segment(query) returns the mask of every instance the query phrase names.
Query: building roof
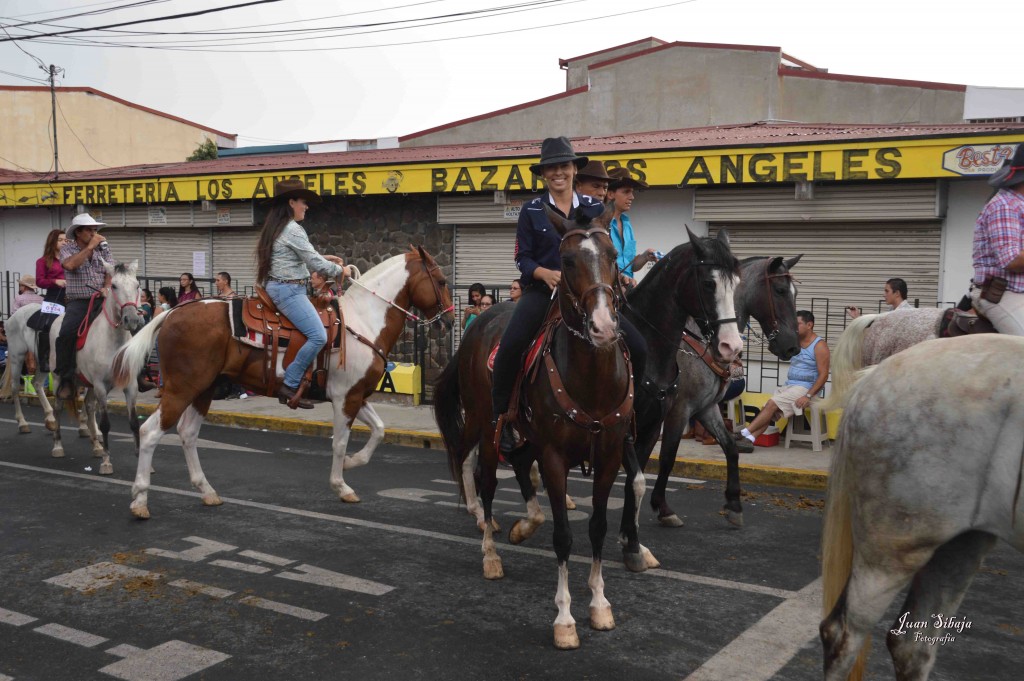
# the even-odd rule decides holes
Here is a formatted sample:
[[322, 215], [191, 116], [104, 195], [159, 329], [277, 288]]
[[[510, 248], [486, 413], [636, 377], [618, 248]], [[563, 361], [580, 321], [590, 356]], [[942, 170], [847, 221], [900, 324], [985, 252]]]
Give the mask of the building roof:
[[[70, 92], [81, 92], [102, 97], [117, 103], [194, 127], [210, 132], [219, 136], [234, 140], [237, 138], [237, 134], [223, 132], [201, 124], [154, 109], [131, 102], [90, 87], [66, 87], [62, 86], [54, 88], [57, 93]], [[50, 89], [48, 86], [20, 86], [0, 85], [0, 91], [15, 91], [44, 92], [49, 93]]]
[[[627, 153], [722, 148], [848, 143], [887, 140], [907, 140], [954, 137], [1016, 135], [1024, 135], [1024, 123], [917, 125], [812, 124], [768, 121], [748, 124], [717, 126], [594, 137], [573, 138], [573, 146], [578, 153], [593, 155], [620, 155]], [[303, 153], [229, 157], [205, 161], [152, 164], [61, 173], [61, 182], [91, 181], [243, 173], [268, 173], [309, 170], [320, 168], [384, 165], [422, 165], [442, 162], [516, 158], [533, 159], [539, 155], [540, 140], [495, 142], [382, 149], [314, 154]], [[48, 182], [36, 173], [0, 173], [0, 183]]]

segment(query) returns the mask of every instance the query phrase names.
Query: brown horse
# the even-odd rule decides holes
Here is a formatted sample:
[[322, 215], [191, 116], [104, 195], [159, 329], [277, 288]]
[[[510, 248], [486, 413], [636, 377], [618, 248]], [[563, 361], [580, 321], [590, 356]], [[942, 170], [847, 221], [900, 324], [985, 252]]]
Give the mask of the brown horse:
[[[115, 356], [113, 372], [118, 386], [134, 379], [149, 354], [159, 331], [161, 373], [165, 382], [159, 407], [142, 426], [137, 477], [132, 489], [132, 512], [138, 518], [149, 518], [148, 495], [151, 462], [156, 445], [165, 432], [177, 424], [193, 486], [199, 490], [206, 506], [223, 503], [202, 472], [196, 447], [199, 429], [211, 402], [218, 377], [225, 376], [235, 383], [263, 392], [263, 350], [244, 344], [232, 336], [229, 324], [229, 303], [221, 299], [209, 299], [170, 310], [153, 321]], [[340, 300], [348, 333], [344, 365], [330, 361], [326, 390], [334, 409], [333, 463], [329, 482], [342, 501], [358, 503], [359, 499], [343, 479], [343, 470], [367, 463], [384, 435], [384, 424], [367, 401], [386, 369], [386, 356], [399, 337], [407, 319], [420, 320], [408, 310], [413, 305], [450, 326], [454, 320], [451, 296], [440, 267], [423, 248], [414, 249], [390, 258], [367, 272]], [[353, 420], [357, 418], [371, 427], [370, 439], [362, 450], [351, 456], [345, 456]], [[283, 366], [276, 371], [283, 376]]]

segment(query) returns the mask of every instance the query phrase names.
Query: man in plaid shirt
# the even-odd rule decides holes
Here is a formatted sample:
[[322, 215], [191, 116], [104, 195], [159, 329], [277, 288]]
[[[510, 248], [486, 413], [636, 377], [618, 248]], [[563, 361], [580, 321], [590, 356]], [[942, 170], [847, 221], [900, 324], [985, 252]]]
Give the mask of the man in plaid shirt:
[[[974, 307], [991, 322], [1000, 333], [1024, 337], [1024, 143], [1020, 143], [1013, 154], [989, 180], [989, 184], [997, 188], [997, 192], [983, 209], [976, 223], [973, 242], [974, 286], [971, 294]], [[997, 277], [1006, 280], [1006, 287], [1001, 299], [996, 304], [985, 298], [985, 292]]]
[[60, 250], [60, 260], [65, 272], [66, 286], [66, 296], [65, 313], [56, 344], [56, 372], [60, 379], [57, 395], [64, 400], [72, 397], [76, 362], [76, 342], [78, 329], [87, 314], [90, 297], [105, 286], [107, 279], [104, 263], [115, 264], [105, 237], [98, 233], [97, 229], [105, 224], [94, 219], [87, 213], [76, 215], [67, 231], [68, 242]]

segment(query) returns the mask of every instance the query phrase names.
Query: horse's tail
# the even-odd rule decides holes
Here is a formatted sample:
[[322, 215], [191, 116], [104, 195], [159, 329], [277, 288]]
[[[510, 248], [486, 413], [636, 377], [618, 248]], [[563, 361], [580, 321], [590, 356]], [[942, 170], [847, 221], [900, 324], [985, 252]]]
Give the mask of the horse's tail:
[[831, 393], [821, 408], [828, 410], [842, 408], [850, 391], [858, 379], [857, 373], [863, 366], [863, 354], [864, 336], [867, 330], [880, 315], [862, 315], [852, 321], [841, 335], [835, 351], [832, 355], [830, 366], [832, 385]]
[[112, 365], [112, 375], [115, 387], [122, 389], [131, 382], [136, 380], [136, 377], [147, 361], [155, 342], [156, 334], [171, 313], [167, 312], [157, 317], [147, 324], [124, 346], [115, 354]]
[[462, 409], [459, 379], [459, 354], [457, 351], [434, 383], [434, 408], [435, 418], [447, 450], [449, 470], [451, 477], [459, 485], [460, 499], [465, 500], [465, 492], [462, 473], [462, 465], [468, 453], [465, 443], [465, 417]]
[[[853, 481], [844, 434], [845, 429], [841, 426], [835, 444], [832, 462], [830, 467], [821, 547], [823, 592], [823, 617], [828, 618], [843, 593], [852, 571], [853, 548], [851, 518], [851, 500], [849, 486]], [[865, 639], [859, 655], [846, 681], [861, 681], [871, 645], [871, 638], [869, 634]]]

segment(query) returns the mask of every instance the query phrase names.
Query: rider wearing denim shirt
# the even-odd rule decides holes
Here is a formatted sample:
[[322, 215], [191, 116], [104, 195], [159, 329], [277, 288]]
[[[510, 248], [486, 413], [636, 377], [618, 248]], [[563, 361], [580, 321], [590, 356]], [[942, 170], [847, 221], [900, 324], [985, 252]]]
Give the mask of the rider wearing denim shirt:
[[301, 397], [309, 383], [302, 380], [306, 371], [326, 343], [326, 334], [316, 310], [308, 298], [306, 285], [311, 269], [335, 279], [345, 271], [343, 261], [337, 256], [322, 256], [316, 252], [304, 230], [297, 222], [304, 218], [308, 206], [322, 203], [318, 194], [307, 189], [300, 180], [284, 180], [276, 184], [274, 198], [268, 201], [271, 207], [260, 235], [257, 251], [258, 270], [257, 278], [281, 313], [308, 339], [285, 370], [284, 378], [277, 394], [280, 402], [292, 408], [312, 409], [314, 405]]

